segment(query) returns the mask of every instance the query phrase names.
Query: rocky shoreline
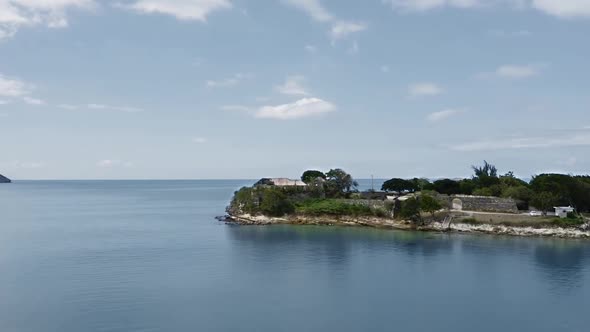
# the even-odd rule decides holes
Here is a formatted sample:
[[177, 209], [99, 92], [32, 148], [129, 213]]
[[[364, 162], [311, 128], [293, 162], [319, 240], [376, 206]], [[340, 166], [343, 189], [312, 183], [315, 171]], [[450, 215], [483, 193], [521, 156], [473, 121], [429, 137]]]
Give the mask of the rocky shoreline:
[[549, 227], [542, 228], [484, 224], [471, 224], [455, 222], [447, 226], [440, 222], [433, 222], [427, 225], [421, 226], [416, 226], [407, 221], [399, 221], [386, 218], [371, 217], [333, 216], [327, 216], [311, 217], [299, 215], [293, 215], [279, 218], [260, 215], [240, 214], [242, 215], [229, 215], [218, 219], [225, 222], [243, 225], [278, 225], [282, 224], [301, 225], [349, 226], [356, 226], [380, 228], [403, 230], [409, 230], [431, 232], [449, 232], [502, 235], [530, 237], [551, 237], [581, 239], [590, 239], [590, 229], [587, 223], [585, 227], [575, 228]]

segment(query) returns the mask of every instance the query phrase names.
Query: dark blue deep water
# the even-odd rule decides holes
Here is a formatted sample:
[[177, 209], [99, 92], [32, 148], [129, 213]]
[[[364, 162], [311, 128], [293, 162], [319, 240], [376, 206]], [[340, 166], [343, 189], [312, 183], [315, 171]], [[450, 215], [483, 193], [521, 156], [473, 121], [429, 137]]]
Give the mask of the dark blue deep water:
[[224, 209], [234, 190], [252, 181], [19, 181], [0, 187], [0, 332], [179, 331], [483, 331], [590, 331], [590, 241], [417, 233], [367, 229], [300, 226], [253, 227], [229, 226], [214, 220]]

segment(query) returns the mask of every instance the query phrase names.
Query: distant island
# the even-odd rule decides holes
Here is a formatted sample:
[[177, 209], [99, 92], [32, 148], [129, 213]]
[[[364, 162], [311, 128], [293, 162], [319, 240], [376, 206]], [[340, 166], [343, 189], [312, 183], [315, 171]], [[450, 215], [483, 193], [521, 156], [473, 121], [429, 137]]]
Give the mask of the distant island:
[[358, 183], [343, 169], [333, 169], [325, 173], [317, 170], [308, 170], [297, 180], [282, 178], [263, 178], [251, 187], [244, 187], [237, 191], [226, 210], [228, 221], [248, 225], [292, 224], [339, 225], [361, 226], [428, 231], [443, 231], [472, 232], [528, 236], [549, 236], [583, 238], [590, 238], [590, 176], [578, 176], [559, 174], [542, 174], [534, 176], [528, 182], [518, 178], [511, 172], [500, 175], [496, 167], [485, 160], [483, 166], [472, 166], [474, 176], [464, 179], [441, 179], [434, 181], [424, 178], [405, 179], [393, 178], [384, 182], [380, 190], [357, 191]]
[[11, 183], [11, 180], [4, 176], [0, 174], [0, 183]]

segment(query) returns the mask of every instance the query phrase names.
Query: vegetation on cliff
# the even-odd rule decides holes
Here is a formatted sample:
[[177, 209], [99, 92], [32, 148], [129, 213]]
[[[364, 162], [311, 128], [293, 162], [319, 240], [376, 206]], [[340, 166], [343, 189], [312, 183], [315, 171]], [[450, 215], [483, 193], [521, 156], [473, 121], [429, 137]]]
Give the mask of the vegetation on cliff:
[[[474, 175], [467, 179], [440, 179], [432, 182], [428, 179], [420, 178], [409, 179], [393, 178], [383, 183], [382, 190], [396, 196], [407, 196], [375, 205], [373, 201], [380, 193], [374, 192], [359, 193], [356, 189], [358, 185], [351, 175], [341, 169], [334, 169], [325, 173], [317, 170], [305, 171], [301, 178], [308, 186], [283, 186], [261, 185], [243, 188], [236, 192], [227, 210], [230, 215], [246, 214], [279, 217], [291, 214], [314, 216], [371, 216], [403, 219], [422, 224], [425, 218], [433, 220], [437, 214], [449, 204], [442, 195], [465, 195], [494, 196], [515, 199], [520, 209], [528, 209], [530, 205], [544, 212], [551, 210], [555, 206], [573, 206], [577, 212], [590, 212], [590, 176], [577, 176], [557, 174], [543, 174], [534, 176], [530, 182], [519, 179], [511, 172], [499, 176], [498, 169], [486, 161], [482, 166], [472, 166]], [[564, 226], [583, 224], [583, 219], [577, 214], [573, 214], [553, 224]]]

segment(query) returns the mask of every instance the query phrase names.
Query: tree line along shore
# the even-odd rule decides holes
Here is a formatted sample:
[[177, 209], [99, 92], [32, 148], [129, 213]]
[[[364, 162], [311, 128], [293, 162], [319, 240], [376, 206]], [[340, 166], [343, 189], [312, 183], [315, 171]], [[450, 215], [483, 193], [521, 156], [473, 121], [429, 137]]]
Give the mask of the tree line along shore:
[[[482, 166], [472, 166], [473, 176], [465, 179], [441, 179], [433, 181], [425, 178], [415, 178], [411, 179], [393, 178], [384, 182], [380, 191], [371, 190], [359, 192], [357, 183], [352, 176], [342, 169], [332, 169], [327, 172], [312, 170], [305, 171], [299, 180], [279, 179], [262, 179], [252, 186], [236, 191], [227, 209], [228, 215], [236, 220], [247, 220], [243, 217], [247, 215], [251, 224], [253, 220], [262, 220], [266, 217], [291, 223], [305, 221], [324, 220], [326, 224], [331, 220], [346, 219], [348, 224], [372, 218], [382, 224], [396, 223], [416, 228], [432, 225], [450, 227], [451, 222], [476, 226], [490, 223], [499, 226], [545, 228], [576, 228], [587, 230], [590, 214], [590, 176], [558, 174], [541, 174], [533, 176], [529, 182], [519, 179], [511, 172], [500, 174], [495, 166], [485, 161]], [[463, 211], [462, 201], [479, 203], [468, 205], [473, 211]], [[557, 207], [562, 210], [556, 214], [551, 212]]]

